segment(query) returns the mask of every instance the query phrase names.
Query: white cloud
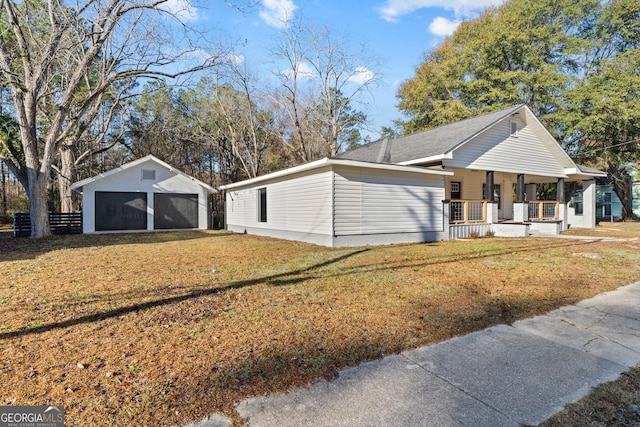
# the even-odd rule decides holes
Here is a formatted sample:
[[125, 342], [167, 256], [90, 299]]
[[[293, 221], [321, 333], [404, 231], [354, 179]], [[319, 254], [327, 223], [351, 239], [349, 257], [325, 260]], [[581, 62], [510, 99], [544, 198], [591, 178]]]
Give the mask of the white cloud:
[[[313, 68], [308, 62], [303, 62], [298, 65], [297, 76], [298, 79], [314, 79], [316, 75]], [[293, 70], [289, 69], [284, 71], [283, 73], [287, 78], [292, 79], [293, 77]]]
[[349, 82], [350, 81], [357, 84], [362, 85], [372, 80], [375, 76], [373, 72], [367, 68], [363, 66], [356, 67], [355, 73], [349, 78]]
[[190, 4], [188, 0], [169, 0], [163, 4], [159, 7], [173, 14], [177, 17], [183, 22], [194, 22], [199, 19], [197, 9]]
[[454, 33], [456, 29], [461, 22], [460, 20], [451, 21], [443, 17], [436, 17], [429, 26], [429, 31], [433, 34], [437, 36], [444, 37], [448, 36]]
[[400, 16], [411, 13], [423, 8], [442, 8], [446, 10], [454, 11], [457, 18], [469, 18], [479, 11], [491, 6], [497, 6], [503, 4], [505, 0], [386, 0], [382, 7], [377, 8], [381, 18], [389, 22], [398, 22]]
[[229, 54], [225, 56], [225, 62], [227, 62], [234, 65], [238, 65], [244, 63], [246, 58], [242, 55], [234, 54]]
[[262, 0], [262, 5], [263, 9], [259, 12], [259, 15], [267, 25], [277, 28], [282, 28], [286, 27], [288, 23], [294, 16], [294, 12], [297, 7], [291, 0]]

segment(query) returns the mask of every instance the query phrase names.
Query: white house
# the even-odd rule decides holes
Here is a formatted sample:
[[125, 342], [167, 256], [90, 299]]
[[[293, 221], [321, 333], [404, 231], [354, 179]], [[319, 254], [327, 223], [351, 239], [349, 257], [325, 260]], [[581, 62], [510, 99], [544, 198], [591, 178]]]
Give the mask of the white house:
[[325, 158], [317, 161], [260, 177], [221, 187], [226, 193], [225, 215], [228, 229], [236, 232], [270, 236], [314, 243], [327, 246], [350, 246], [366, 244], [431, 241], [443, 239], [443, 223], [445, 218], [441, 201], [445, 198], [444, 179], [452, 172], [423, 168]]
[[[222, 187], [226, 192], [226, 221], [229, 230], [311, 242], [331, 246], [427, 241], [466, 237], [473, 232], [483, 235], [489, 232], [499, 236], [524, 236], [534, 233], [557, 233], [571, 227], [595, 227], [595, 178], [607, 174], [575, 164], [525, 104], [509, 108], [400, 138], [379, 140], [344, 153], [333, 159], [326, 159]], [[565, 188], [566, 182], [574, 182], [581, 189], [582, 201], [577, 210], [575, 203], [566, 203]], [[556, 184], [556, 200], [537, 200], [538, 184]]]
[[208, 194], [216, 192], [214, 188], [174, 168], [154, 156], [150, 155], [125, 164], [117, 168], [73, 184], [70, 188], [82, 194], [83, 216], [83, 232], [88, 233], [127, 230], [194, 229], [208, 229]]

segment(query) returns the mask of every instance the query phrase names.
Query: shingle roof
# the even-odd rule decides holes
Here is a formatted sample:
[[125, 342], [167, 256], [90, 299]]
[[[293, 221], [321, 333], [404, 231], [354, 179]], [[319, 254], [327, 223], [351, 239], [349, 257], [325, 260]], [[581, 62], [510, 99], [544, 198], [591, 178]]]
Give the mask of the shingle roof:
[[467, 119], [425, 131], [387, 141], [383, 140], [376, 141], [338, 155], [337, 158], [370, 162], [380, 162], [399, 163], [446, 154], [458, 146], [500, 121], [510, 116], [526, 106], [521, 104], [501, 110]]

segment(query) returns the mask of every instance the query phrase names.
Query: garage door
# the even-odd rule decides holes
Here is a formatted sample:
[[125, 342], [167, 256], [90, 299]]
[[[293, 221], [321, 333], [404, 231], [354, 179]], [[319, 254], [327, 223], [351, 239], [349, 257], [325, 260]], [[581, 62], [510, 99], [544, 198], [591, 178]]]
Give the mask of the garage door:
[[147, 194], [134, 192], [95, 192], [95, 227], [96, 231], [120, 230], [143, 230], [147, 229]]
[[173, 229], [198, 228], [198, 194], [154, 193], [154, 229]]

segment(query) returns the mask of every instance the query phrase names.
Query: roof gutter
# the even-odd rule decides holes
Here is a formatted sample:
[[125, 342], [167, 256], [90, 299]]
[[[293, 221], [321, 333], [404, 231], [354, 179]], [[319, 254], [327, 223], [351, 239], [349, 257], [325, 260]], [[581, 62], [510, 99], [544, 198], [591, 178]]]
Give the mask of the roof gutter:
[[438, 162], [444, 160], [452, 159], [453, 157], [452, 153], [450, 150], [448, 153], [442, 154], [411, 160], [397, 163], [398, 165], [407, 166], [415, 165], [420, 164]]
[[378, 170], [385, 170], [445, 176], [452, 176], [454, 172], [443, 170], [436, 170], [413, 166], [394, 164], [386, 164], [329, 158], [324, 158], [320, 160], [258, 177], [218, 187], [221, 190], [228, 190], [258, 184], [262, 182], [284, 177], [291, 175], [324, 167], [342, 166]]

